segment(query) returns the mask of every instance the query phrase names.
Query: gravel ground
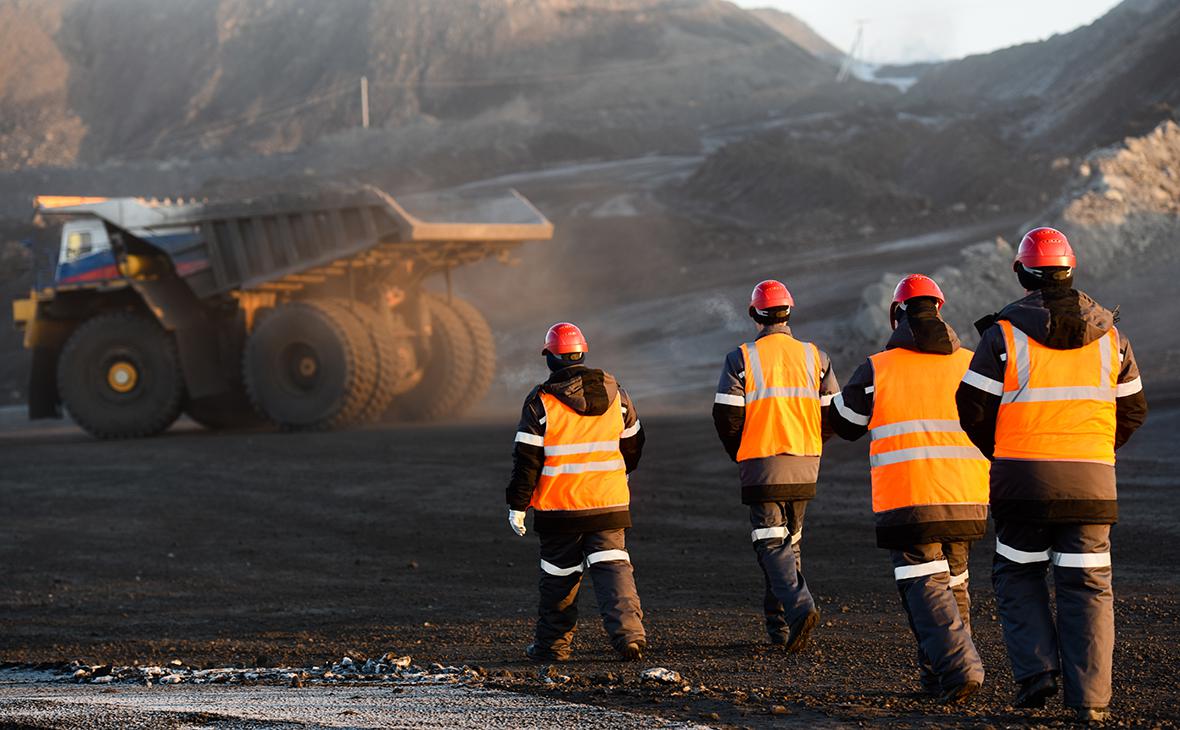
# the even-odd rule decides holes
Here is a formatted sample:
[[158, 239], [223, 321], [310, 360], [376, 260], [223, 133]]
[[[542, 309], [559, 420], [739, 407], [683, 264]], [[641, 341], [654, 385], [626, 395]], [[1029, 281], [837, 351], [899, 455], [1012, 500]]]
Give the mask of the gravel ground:
[[[650, 448], [633, 482], [635, 524], [629, 542], [652, 641], [648, 658], [636, 666], [615, 661], [586, 590], [575, 660], [551, 670], [529, 664], [522, 655], [535, 613], [537, 563], [535, 538], [516, 538], [503, 522], [502, 489], [509, 470], [512, 418], [497, 423], [397, 428], [321, 434], [211, 434], [184, 428], [147, 441], [99, 443], [67, 427], [0, 431], [0, 661], [183, 666], [310, 666], [339, 660], [412, 655], [415, 661], [480, 667], [485, 687], [711, 725], [768, 727], [787, 719], [814, 724], [884, 723], [904, 727], [1057, 726], [1065, 716], [1059, 704], [1035, 713], [1011, 710], [1012, 687], [991, 596], [988, 539], [975, 547], [971, 569], [978, 643], [989, 673], [985, 689], [970, 707], [950, 712], [919, 695], [913, 649], [885, 553], [874, 547], [868, 500], [866, 444], [832, 444], [826, 454], [818, 497], [808, 509], [803, 566], [825, 616], [811, 649], [800, 655], [779, 655], [764, 643], [760, 613], [761, 585], [732, 468], [716, 443], [707, 415], [690, 417], [645, 417]], [[1119, 457], [1122, 521], [1113, 534], [1119, 639], [1115, 659], [1115, 712], [1127, 727], [1177, 727], [1180, 716], [1176, 668], [1180, 666], [1180, 496], [1175, 489], [1180, 461], [1170, 437], [1180, 425], [1180, 399], [1155, 396], [1151, 421]], [[642, 670], [663, 666], [683, 674], [681, 684], [642, 682]], [[77, 697], [104, 697], [99, 688], [81, 688]]]
[[239, 730], [262, 728], [462, 728], [541, 727], [559, 729], [593, 727], [623, 730], [644, 727], [687, 728], [685, 723], [659, 722], [649, 717], [581, 704], [555, 702], [519, 693], [459, 685], [305, 688], [188, 686], [174, 687], [124, 687], [17, 685], [0, 687], [0, 725], [34, 728], [113, 728], [153, 730], [157, 728]]

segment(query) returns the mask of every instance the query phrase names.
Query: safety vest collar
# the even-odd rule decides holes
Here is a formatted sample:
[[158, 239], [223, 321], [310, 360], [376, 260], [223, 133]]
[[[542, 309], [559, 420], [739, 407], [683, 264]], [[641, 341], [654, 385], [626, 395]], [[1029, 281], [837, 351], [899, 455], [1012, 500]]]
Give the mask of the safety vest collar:
[[810, 343], [802, 343], [805, 360], [806, 376], [806, 387], [786, 387], [776, 386], [772, 387], [767, 385], [756, 340], [745, 344], [748, 364], [747, 385], [745, 396], [746, 403], [768, 398], [798, 398], [820, 400], [817, 381], [817, 352], [815, 346]]
[[785, 323], [778, 324], [767, 325], [766, 324], [756, 336], [755, 340], [764, 338], [771, 335], [782, 334], [793, 337], [791, 327]]
[[1030, 381], [1031, 366], [1030, 339], [1027, 334], [1007, 320], [1000, 320], [999, 324], [1007, 336], [1007, 341], [1013, 347], [1010, 355], [1014, 362], [1015, 382], [1006, 382], [1004, 392], [1001, 397], [1001, 404], [1081, 400], [1091, 400], [1109, 402], [1115, 402], [1117, 392], [1113, 368], [1113, 359], [1117, 338], [1117, 331], [1112, 329], [1098, 339], [1100, 358], [1100, 377], [1098, 386], [1071, 386], [1032, 387]]

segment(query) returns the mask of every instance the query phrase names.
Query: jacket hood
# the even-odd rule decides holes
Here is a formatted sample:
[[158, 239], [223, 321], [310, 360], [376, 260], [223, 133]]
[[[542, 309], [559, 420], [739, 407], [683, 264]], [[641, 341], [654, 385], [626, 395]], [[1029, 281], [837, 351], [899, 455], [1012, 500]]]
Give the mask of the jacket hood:
[[928, 314], [924, 313], [911, 316], [905, 312], [901, 314], [897, 326], [886, 345], [886, 349], [901, 348], [924, 353], [950, 355], [961, 347], [960, 340], [953, 328], [933, 312]]
[[1103, 307], [1081, 291], [1063, 288], [1049, 288], [1035, 291], [1020, 300], [1008, 305], [995, 316], [996, 320], [1006, 319], [1036, 341], [1050, 348], [1063, 350], [1080, 348], [1109, 333], [1117, 320], [1116, 314]]
[[618, 386], [613, 376], [604, 371], [577, 365], [554, 372], [541, 387], [543, 391], [557, 398], [576, 412], [583, 415], [596, 416], [604, 414], [618, 393]]
[[775, 323], [777, 324], [765, 325], [758, 334], [755, 339], [756, 339], [773, 334], [782, 333], [782, 334], [793, 335], [789, 323]]

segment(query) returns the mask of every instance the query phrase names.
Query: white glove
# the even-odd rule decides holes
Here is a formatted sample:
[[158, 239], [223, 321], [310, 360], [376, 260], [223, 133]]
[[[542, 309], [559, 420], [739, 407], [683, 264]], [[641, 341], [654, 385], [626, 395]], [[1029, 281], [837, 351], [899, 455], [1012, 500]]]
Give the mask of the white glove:
[[513, 510], [510, 508], [508, 512], [508, 521], [511, 528], [517, 535], [522, 537], [526, 534], [527, 530], [525, 526], [525, 522], [526, 512]]

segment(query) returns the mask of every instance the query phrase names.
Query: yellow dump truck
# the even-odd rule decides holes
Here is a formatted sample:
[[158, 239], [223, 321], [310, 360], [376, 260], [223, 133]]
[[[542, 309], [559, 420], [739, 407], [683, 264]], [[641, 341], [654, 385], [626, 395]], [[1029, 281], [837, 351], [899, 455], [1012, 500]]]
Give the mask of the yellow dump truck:
[[[451, 269], [494, 256], [505, 261], [521, 242], [550, 240], [554, 226], [515, 190], [493, 195], [454, 192], [395, 197], [369, 186], [353, 190], [312, 195], [285, 195], [229, 202], [43, 196], [36, 199], [36, 214], [45, 225], [60, 225], [61, 245], [52, 284], [14, 303], [14, 317], [32, 354], [29, 408], [30, 418], [61, 418], [64, 410], [89, 433], [102, 438], [143, 437], [165, 431], [183, 412], [211, 429], [268, 421], [286, 430], [330, 429], [382, 418], [428, 419], [455, 415], [484, 396], [494, 374], [494, 357], [475, 363], [475, 352], [495, 353], [491, 331], [477, 307], [448, 293]], [[437, 275], [447, 277], [447, 295], [429, 292], [423, 284]]]

